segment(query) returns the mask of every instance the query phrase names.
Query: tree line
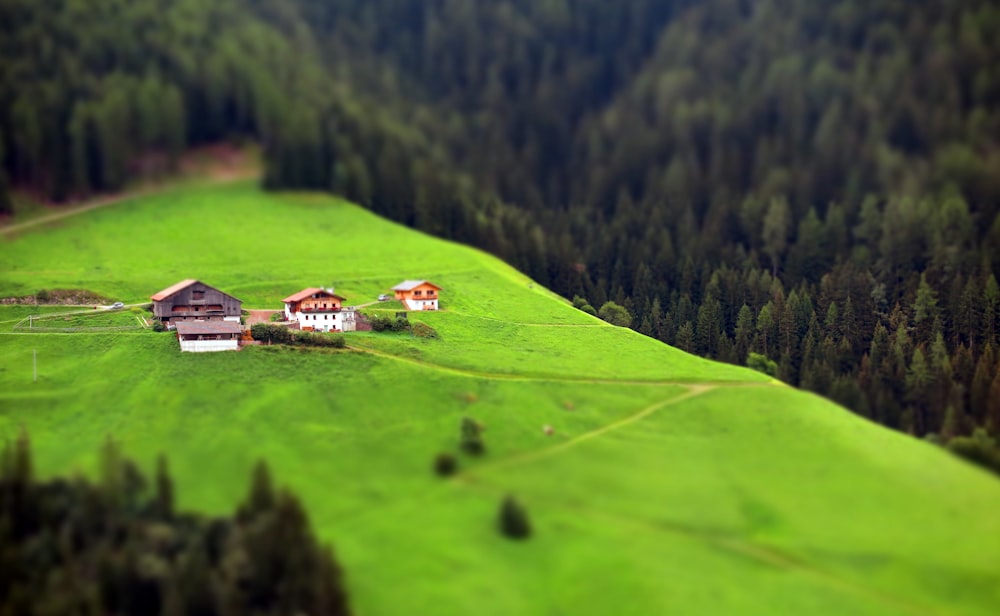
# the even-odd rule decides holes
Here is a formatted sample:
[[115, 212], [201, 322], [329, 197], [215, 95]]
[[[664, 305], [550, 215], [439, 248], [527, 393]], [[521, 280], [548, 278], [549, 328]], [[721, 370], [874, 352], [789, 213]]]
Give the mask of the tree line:
[[1000, 8], [988, 0], [907, 2], [900, 0], [757, 0], [638, 0], [621, 4], [595, 0], [340, 0], [228, 0], [207, 6], [187, 0], [159, 8], [152, 0], [133, 2], [122, 10], [111, 0], [92, 3], [0, 0], [6, 72], [0, 73], [0, 146], [7, 184], [59, 198], [117, 187], [150, 160], [168, 160], [186, 146], [218, 139], [256, 139], [264, 145], [266, 187], [333, 190], [401, 223], [487, 249], [566, 297], [580, 296], [596, 307], [612, 302], [628, 310], [632, 328], [693, 352], [742, 365], [754, 353], [783, 380], [822, 393], [877, 421], [916, 434], [969, 435], [978, 427], [998, 435], [1000, 344], [996, 330], [1000, 224]]

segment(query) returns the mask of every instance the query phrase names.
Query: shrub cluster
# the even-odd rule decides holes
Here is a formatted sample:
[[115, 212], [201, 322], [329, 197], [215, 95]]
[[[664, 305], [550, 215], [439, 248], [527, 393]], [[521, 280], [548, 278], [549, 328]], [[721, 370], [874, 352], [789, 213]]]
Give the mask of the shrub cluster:
[[433, 328], [427, 324], [418, 322], [413, 324], [411, 330], [414, 336], [418, 338], [424, 338], [435, 339], [439, 338], [438, 332]]
[[746, 365], [753, 370], [763, 373], [772, 377], [776, 377], [778, 372], [778, 366], [776, 362], [761, 354], [750, 352], [747, 358]]
[[947, 442], [947, 448], [953, 453], [969, 461], [993, 472], [1000, 473], [1000, 444], [982, 428], [977, 428], [971, 437], [956, 437]]
[[302, 346], [328, 347], [331, 348], [344, 348], [347, 342], [342, 334], [329, 334], [292, 330], [292, 344]]
[[209, 518], [174, 512], [174, 485], [162, 456], [151, 487], [133, 462], [122, 458], [115, 443], [109, 440], [101, 454], [101, 480], [96, 485], [82, 478], [39, 481], [33, 476], [30, 446], [24, 434], [13, 447], [6, 448], [0, 468], [0, 554], [4, 568], [0, 580], [0, 614], [114, 614], [122, 616], [168, 614], [350, 614], [341, 569], [330, 550], [317, 544], [302, 506], [292, 493], [273, 490], [265, 464], [257, 464], [249, 496], [234, 517]]
[[293, 330], [284, 326], [267, 323], [255, 323], [251, 328], [251, 336], [255, 340], [272, 344], [279, 344], [316, 347], [343, 348], [347, 345], [343, 335]]
[[408, 319], [401, 317], [391, 317], [384, 315], [375, 315], [368, 318], [374, 332], [387, 332], [385, 331], [399, 332], [408, 330], [410, 326]]
[[485, 446], [482, 437], [483, 426], [475, 420], [469, 417], [463, 417], [460, 428], [460, 446], [463, 451], [471, 455], [482, 455], [485, 451]]
[[446, 452], [442, 452], [435, 457], [434, 464], [434, 470], [436, 474], [443, 477], [447, 477], [453, 475], [458, 469], [458, 460], [453, 454]]

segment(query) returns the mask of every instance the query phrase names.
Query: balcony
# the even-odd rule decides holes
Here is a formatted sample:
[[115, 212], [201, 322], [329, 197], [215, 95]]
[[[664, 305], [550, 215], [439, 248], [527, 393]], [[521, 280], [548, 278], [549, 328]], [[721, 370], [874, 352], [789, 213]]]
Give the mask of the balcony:
[[308, 307], [302, 307], [298, 308], [298, 312], [306, 314], [313, 313], [319, 313], [340, 312], [342, 309], [339, 307], [322, 307], [310, 306]]

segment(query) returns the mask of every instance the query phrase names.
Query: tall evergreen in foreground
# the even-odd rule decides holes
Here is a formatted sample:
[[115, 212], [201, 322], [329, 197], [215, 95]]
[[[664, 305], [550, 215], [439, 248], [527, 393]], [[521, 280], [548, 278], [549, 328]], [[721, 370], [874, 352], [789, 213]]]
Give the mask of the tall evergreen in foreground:
[[39, 481], [33, 477], [30, 444], [25, 433], [16, 442], [4, 449], [0, 473], [0, 614], [39, 615], [78, 613], [154, 616], [233, 614], [350, 614], [342, 571], [329, 549], [317, 544], [299, 501], [287, 491], [274, 492], [263, 464], [256, 469], [251, 493], [234, 518], [207, 518], [173, 511], [173, 482], [161, 457], [152, 494], [134, 464], [121, 457], [117, 445], [109, 440], [101, 453], [101, 480], [96, 485], [84, 479]]

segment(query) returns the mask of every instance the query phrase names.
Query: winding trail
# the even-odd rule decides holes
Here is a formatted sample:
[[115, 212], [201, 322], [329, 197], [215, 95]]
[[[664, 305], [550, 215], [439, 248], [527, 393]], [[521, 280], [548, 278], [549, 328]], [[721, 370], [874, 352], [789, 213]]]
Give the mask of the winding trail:
[[454, 477], [453, 481], [464, 482], [471, 480], [477, 473], [488, 472], [532, 462], [548, 457], [560, 454], [581, 444], [642, 420], [667, 407], [675, 405], [704, 394], [720, 387], [719, 385], [701, 384], [686, 384], [687, 392], [650, 405], [627, 417], [623, 418], [559, 444], [542, 449], [515, 455], [494, 462], [478, 465]]
[[774, 382], [762, 381], [701, 381], [695, 382], [685, 379], [621, 379], [576, 377], [561, 375], [531, 375], [511, 373], [491, 373], [442, 365], [402, 356], [364, 346], [347, 345], [346, 349], [353, 352], [370, 355], [462, 377], [494, 380], [528, 382], [557, 382], [604, 385], [674, 386], [698, 387], [703, 386], [725, 386], [742, 387], [777, 386]]

